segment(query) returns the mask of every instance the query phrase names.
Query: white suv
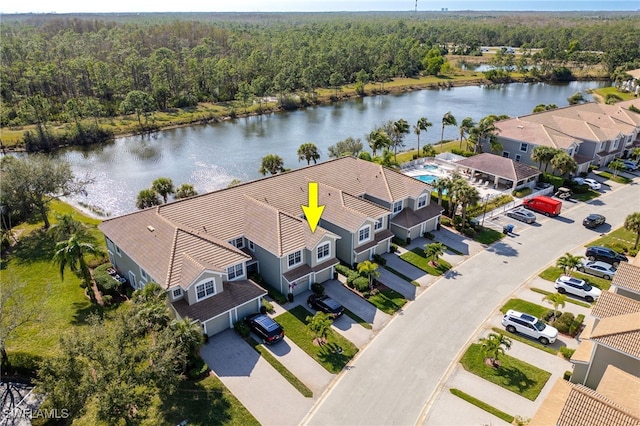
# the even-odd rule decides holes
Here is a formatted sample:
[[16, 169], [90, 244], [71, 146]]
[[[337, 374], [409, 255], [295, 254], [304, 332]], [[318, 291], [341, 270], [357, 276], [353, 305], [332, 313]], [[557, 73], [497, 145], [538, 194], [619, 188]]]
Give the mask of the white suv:
[[590, 285], [583, 280], [576, 278], [562, 275], [556, 280], [554, 286], [560, 294], [569, 293], [584, 298], [586, 301], [591, 303], [599, 298], [602, 292], [599, 288], [594, 287]]
[[517, 332], [536, 339], [544, 345], [555, 342], [558, 334], [558, 330], [551, 326], [545, 324], [537, 318], [531, 315], [512, 310], [510, 310], [503, 316], [502, 323], [508, 332], [513, 333]]

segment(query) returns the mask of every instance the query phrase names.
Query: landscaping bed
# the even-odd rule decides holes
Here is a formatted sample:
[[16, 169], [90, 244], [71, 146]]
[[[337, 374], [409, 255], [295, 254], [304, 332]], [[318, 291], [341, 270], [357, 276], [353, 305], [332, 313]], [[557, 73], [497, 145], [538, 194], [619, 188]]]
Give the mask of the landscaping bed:
[[514, 417], [474, 397], [458, 389], [452, 388], [449, 390], [452, 394], [493, 415], [509, 423], [513, 422], [515, 418]]

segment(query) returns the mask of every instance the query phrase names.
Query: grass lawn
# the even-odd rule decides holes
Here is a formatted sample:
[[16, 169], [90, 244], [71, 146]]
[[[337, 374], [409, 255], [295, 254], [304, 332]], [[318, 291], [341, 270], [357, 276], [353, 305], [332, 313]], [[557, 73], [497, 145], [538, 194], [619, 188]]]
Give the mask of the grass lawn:
[[504, 314], [510, 309], [525, 313], [541, 318], [545, 315], [546, 312], [552, 309], [551, 304], [549, 308], [533, 303], [520, 299], [511, 299], [499, 310]]
[[400, 255], [400, 258], [422, 270], [432, 275], [437, 276], [443, 275], [447, 271], [451, 268], [451, 265], [443, 259], [438, 260], [438, 266], [436, 267], [430, 265], [430, 260], [425, 257], [424, 250], [417, 247]]
[[503, 233], [490, 228], [483, 228], [474, 238], [475, 241], [488, 245], [493, 243], [505, 237]]
[[[326, 369], [330, 372], [335, 374], [339, 373], [354, 355], [358, 352], [358, 348], [348, 340], [333, 330], [327, 338], [327, 343], [321, 346], [314, 343], [315, 335], [307, 327], [306, 317], [314, 315], [302, 306], [297, 306], [292, 309], [276, 317], [276, 321], [284, 327], [287, 337], [291, 340]], [[341, 353], [335, 352], [338, 347], [343, 348]]]
[[614, 176], [613, 173], [606, 171], [595, 171], [593, 172], [604, 178], [609, 179], [618, 183], [625, 184], [631, 183], [633, 181], [632, 180], [623, 176], [617, 175], [619, 176]]
[[604, 236], [586, 246], [605, 246], [613, 249], [617, 251], [623, 251], [628, 253], [632, 253], [636, 238], [636, 234], [622, 227], [610, 232]]
[[450, 391], [453, 395], [457, 396], [462, 399], [503, 420], [509, 423], [513, 423], [514, 417], [484, 402], [458, 389], [452, 388], [451, 387]]
[[631, 93], [625, 92], [621, 92], [615, 87], [607, 87], [601, 88], [591, 90], [598, 95], [604, 98], [609, 94], [614, 94], [621, 98], [624, 101], [633, 99], [636, 97]]
[[[413, 160], [413, 156], [417, 154], [417, 149], [411, 149], [407, 151], [398, 152], [396, 161], [400, 164]], [[453, 148], [459, 148], [459, 140], [454, 140], [443, 143], [443, 148], [445, 152], [449, 151]], [[437, 153], [440, 153], [440, 143], [435, 143], [437, 144], [432, 144], [436, 150]], [[422, 150], [425, 141], [421, 140], [420, 149]], [[414, 142], [410, 142], [411, 145], [417, 146], [417, 140]], [[422, 154], [421, 157], [425, 157]]]
[[261, 424], [253, 416], [224, 385], [217, 377], [211, 375], [196, 381], [185, 381], [180, 384], [177, 391], [169, 398], [165, 402], [163, 409], [164, 418], [168, 424], [178, 424], [183, 420], [187, 419], [189, 425], [257, 425]]
[[461, 363], [466, 370], [482, 378], [520, 395], [530, 400], [535, 400], [552, 374], [532, 365], [505, 354], [499, 358], [500, 366], [495, 368], [485, 364], [481, 344], [472, 344], [467, 350], [461, 359]]
[[[608, 290], [610, 286], [610, 281], [602, 278], [587, 274], [582, 273], [577, 271], [572, 271], [571, 276], [584, 280], [590, 284], [594, 286], [599, 288], [604, 291]], [[553, 282], [559, 277], [563, 274], [563, 268], [553, 266], [546, 269], [539, 274], [540, 277], [546, 280]]]
[[518, 341], [551, 354], [556, 355], [558, 354], [558, 351], [550, 347], [542, 345], [542, 344], [536, 341], [519, 334], [509, 332], [503, 329], [496, 327], [492, 327], [492, 330], [497, 333], [502, 334], [510, 338], [510, 339]]
[[380, 288], [378, 293], [369, 297], [367, 300], [374, 305], [378, 309], [390, 315], [392, 315], [400, 309], [407, 301], [403, 295], [385, 286], [382, 290]]
[[[592, 306], [591, 304], [572, 299], [572, 298], [567, 297], [567, 303], [571, 303], [580, 306], [588, 308], [591, 308]], [[546, 295], [552, 294], [552, 292], [537, 288], [531, 288], [531, 291], [547, 296]]]
[[598, 197], [602, 194], [600, 192], [589, 189], [587, 192], [583, 193], [574, 193], [572, 196], [573, 199], [584, 202]]

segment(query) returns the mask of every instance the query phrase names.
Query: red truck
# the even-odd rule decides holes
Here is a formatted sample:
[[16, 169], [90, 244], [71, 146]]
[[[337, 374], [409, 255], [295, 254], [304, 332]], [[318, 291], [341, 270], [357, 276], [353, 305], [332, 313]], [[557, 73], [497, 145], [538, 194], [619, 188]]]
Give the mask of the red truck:
[[561, 213], [562, 202], [553, 198], [545, 196], [536, 196], [531, 198], [525, 199], [523, 202], [523, 207], [532, 210], [536, 211], [543, 214], [547, 216], [557, 216]]

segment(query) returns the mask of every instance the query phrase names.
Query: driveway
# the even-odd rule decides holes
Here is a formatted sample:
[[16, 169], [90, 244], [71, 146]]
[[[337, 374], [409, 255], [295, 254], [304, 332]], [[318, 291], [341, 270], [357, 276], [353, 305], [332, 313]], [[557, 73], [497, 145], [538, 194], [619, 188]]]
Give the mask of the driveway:
[[201, 356], [211, 369], [221, 380], [224, 384], [242, 403], [262, 425], [298, 425], [307, 412], [311, 409], [314, 402], [313, 398], [305, 398], [288, 382], [249, 345], [231, 329], [211, 337], [208, 344], [204, 345], [201, 350]]
[[373, 305], [359, 296], [353, 293], [340, 282], [336, 280], [331, 280], [323, 283], [327, 295], [336, 300], [348, 309], [365, 321], [371, 324], [374, 332], [382, 329], [390, 320], [391, 316], [379, 310]]
[[[455, 280], [441, 279], [420, 294], [412, 304], [385, 327], [354, 361], [350, 369], [342, 373], [339, 381], [304, 420], [304, 424], [319, 425], [363, 425], [414, 424], [423, 422], [440, 387], [457, 364], [457, 360], [471, 341], [475, 340], [480, 327], [528, 278], [536, 275], [541, 269], [566, 252], [570, 252], [594, 238], [593, 233], [582, 227], [581, 220], [588, 211], [604, 212], [613, 227], [621, 226], [626, 215], [640, 208], [636, 185], [628, 185], [600, 197], [601, 205], [596, 207], [578, 203], [564, 210], [561, 218], [548, 220], [535, 232], [526, 232], [511, 238], [506, 238], [458, 266]], [[349, 401], [349, 410], [344, 409], [345, 401]], [[534, 348], [536, 356], [545, 355]]]

